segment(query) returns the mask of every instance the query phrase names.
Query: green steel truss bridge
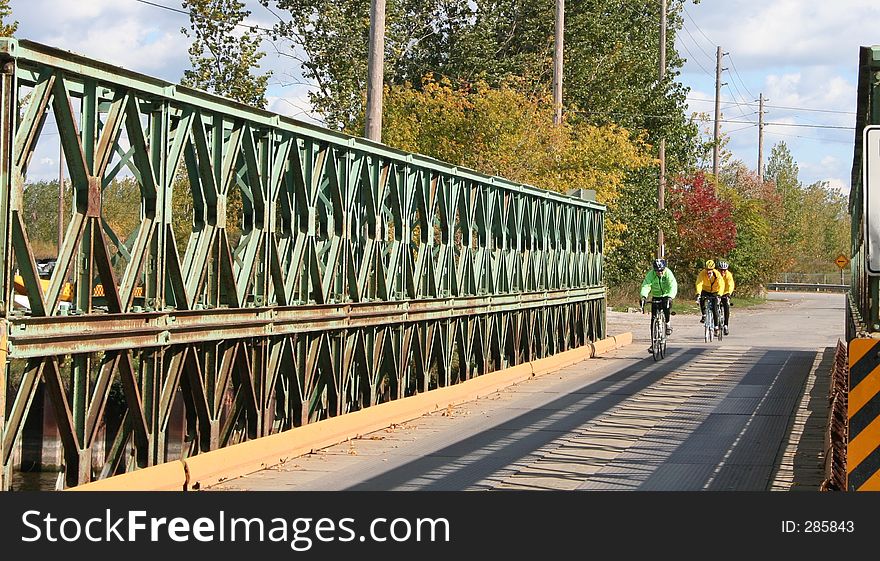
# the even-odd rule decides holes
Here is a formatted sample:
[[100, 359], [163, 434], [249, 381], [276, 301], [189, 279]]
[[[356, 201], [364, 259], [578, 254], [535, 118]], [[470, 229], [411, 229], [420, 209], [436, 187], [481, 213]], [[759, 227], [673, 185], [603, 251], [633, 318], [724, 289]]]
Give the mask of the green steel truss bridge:
[[[208, 451], [437, 388], [573, 348], [605, 336], [605, 291], [602, 268], [604, 206], [493, 177], [334, 132], [29, 41], [2, 38], [0, 42], [0, 248], [4, 265], [0, 271], [0, 488], [9, 489], [20, 465], [29, 415], [49, 417], [56, 426], [67, 487]], [[53, 273], [41, 277], [23, 205], [30, 165], [39, 142], [61, 144], [73, 192]], [[133, 231], [123, 231], [103, 209], [106, 188], [120, 177], [133, 177], [140, 191], [131, 197], [140, 219]], [[188, 240], [175, 235], [174, 223], [185, 220]], [[58, 131], [51, 136], [43, 127], [52, 118]]]

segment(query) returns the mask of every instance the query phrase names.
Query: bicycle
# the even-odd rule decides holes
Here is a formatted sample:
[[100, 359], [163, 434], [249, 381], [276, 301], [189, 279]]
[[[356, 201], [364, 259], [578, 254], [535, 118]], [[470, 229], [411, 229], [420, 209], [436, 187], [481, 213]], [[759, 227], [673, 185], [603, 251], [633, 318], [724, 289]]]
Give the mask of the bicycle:
[[[651, 327], [651, 348], [653, 357], [655, 361], [665, 357], [668, 337], [666, 333], [667, 325], [664, 312], [668, 298], [651, 299], [652, 312]], [[645, 313], [644, 303], [641, 307], [641, 313]], [[671, 312], [670, 315], [675, 315], [675, 312]]]
[[[716, 326], [714, 320], [716, 313], [720, 319], [722, 313], [719, 308], [718, 296], [712, 295], [706, 297], [704, 316], [704, 338], [705, 342], [712, 342], [716, 336], [719, 342], [723, 337], [723, 333], [722, 329]], [[714, 308], [715, 313], [712, 312]]]

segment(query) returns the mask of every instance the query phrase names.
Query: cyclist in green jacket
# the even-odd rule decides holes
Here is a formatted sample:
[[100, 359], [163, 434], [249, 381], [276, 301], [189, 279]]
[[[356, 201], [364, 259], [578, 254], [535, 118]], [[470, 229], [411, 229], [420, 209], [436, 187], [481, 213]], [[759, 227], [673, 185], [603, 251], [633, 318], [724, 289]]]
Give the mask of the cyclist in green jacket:
[[640, 292], [641, 299], [640, 303], [643, 309], [649, 292], [654, 302], [659, 303], [660, 306], [652, 305], [652, 323], [658, 308], [663, 310], [666, 322], [666, 335], [670, 335], [672, 331], [670, 324], [671, 301], [677, 296], [677, 281], [671, 269], [667, 267], [666, 259], [657, 259], [653, 261], [652, 268], [647, 272], [642, 284]]

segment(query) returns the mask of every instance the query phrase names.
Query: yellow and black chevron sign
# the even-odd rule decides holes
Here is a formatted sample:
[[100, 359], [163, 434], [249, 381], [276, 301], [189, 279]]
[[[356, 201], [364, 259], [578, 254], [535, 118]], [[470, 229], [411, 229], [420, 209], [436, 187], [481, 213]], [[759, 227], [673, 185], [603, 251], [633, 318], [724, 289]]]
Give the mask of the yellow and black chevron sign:
[[848, 417], [849, 421], [847, 459], [847, 489], [861, 491], [880, 490], [880, 340], [876, 339], [859, 338], [849, 341], [849, 376]]

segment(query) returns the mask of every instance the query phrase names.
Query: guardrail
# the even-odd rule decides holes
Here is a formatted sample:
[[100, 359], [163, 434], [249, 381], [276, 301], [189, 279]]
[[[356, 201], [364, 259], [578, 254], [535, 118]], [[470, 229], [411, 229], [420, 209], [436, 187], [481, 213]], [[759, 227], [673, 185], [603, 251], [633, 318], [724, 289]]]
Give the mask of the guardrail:
[[831, 378], [829, 417], [825, 435], [825, 460], [824, 471], [825, 477], [821, 486], [820, 491], [845, 491], [847, 484], [846, 476], [847, 470], [846, 460], [848, 436], [848, 401], [849, 367], [847, 346], [842, 341], [838, 341]]
[[767, 290], [778, 291], [790, 291], [813, 292], [847, 292], [851, 286], [844, 284], [828, 284], [806, 283], [768, 283], [766, 286]]

